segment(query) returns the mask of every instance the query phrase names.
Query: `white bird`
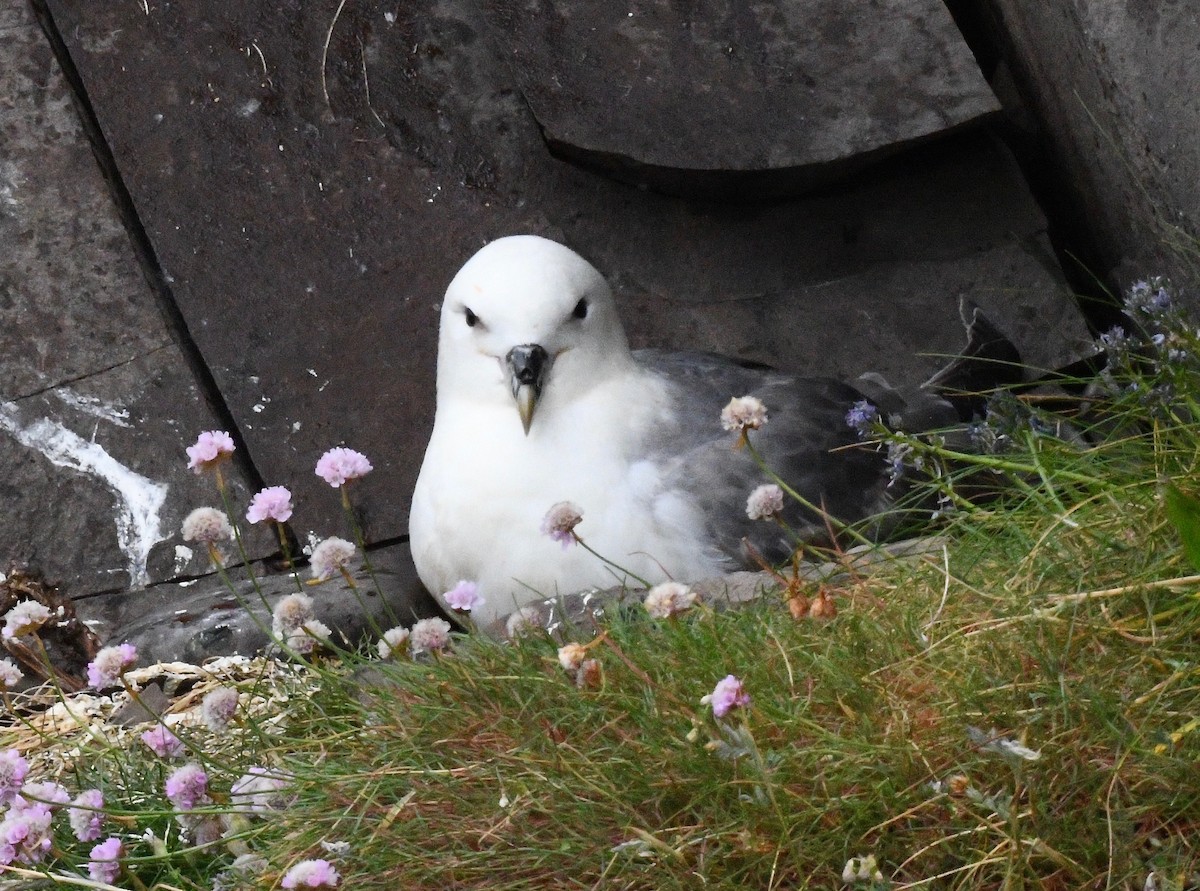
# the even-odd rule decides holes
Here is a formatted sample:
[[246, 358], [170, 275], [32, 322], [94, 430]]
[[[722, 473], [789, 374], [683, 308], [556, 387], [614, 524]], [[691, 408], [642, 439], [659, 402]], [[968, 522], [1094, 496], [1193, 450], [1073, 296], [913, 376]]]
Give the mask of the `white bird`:
[[[609, 286], [599, 272], [571, 249], [537, 236], [511, 236], [492, 242], [472, 257], [451, 281], [441, 309], [435, 423], [412, 500], [409, 540], [421, 582], [438, 598], [462, 580], [476, 583], [485, 602], [470, 613], [477, 626], [496, 633], [505, 615], [530, 602], [595, 587], [607, 588], [629, 581], [693, 581], [756, 565], [754, 550], [773, 561], [786, 559], [796, 544], [776, 522], [749, 519], [745, 507], [750, 492], [769, 479], [720, 422], [721, 409], [734, 397], [754, 395], [766, 405], [770, 421], [750, 437], [768, 465], [808, 500], [844, 521], [855, 522], [889, 506], [886, 461], [873, 449], [853, 447], [859, 441], [844, 419], [862, 393], [835, 380], [798, 378], [707, 353], [630, 350]], [[565, 500], [580, 508], [583, 519], [575, 531], [603, 560], [576, 544], [565, 547], [541, 531], [548, 509]], [[800, 536], [817, 537], [828, 527], [822, 518], [789, 498], [783, 518]]]

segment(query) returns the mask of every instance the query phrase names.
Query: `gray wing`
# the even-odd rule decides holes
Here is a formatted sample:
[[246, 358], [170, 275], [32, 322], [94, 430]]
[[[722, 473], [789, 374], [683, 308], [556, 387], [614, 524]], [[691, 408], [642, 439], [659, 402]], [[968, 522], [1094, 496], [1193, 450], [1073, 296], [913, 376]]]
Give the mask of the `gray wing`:
[[[762, 368], [745, 366], [725, 357], [706, 353], [641, 350], [634, 355], [641, 366], [667, 383], [673, 415], [658, 426], [647, 445], [652, 459], [662, 469], [667, 487], [685, 492], [702, 508], [712, 542], [725, 556], [757, 569], [745, 541], [774, 564], [789, 558], [797, 543], [774, 522], [748, 519], [745, 501], [756, 486], [771, 481], [745, 449], [733, 449], [737, 436], [721, 428], [720, 413], [732, 397], [754, 395], [768, 408], [769, 423], [749, 435], [768, 466], [812, 504], [820, 506], [842, 522], [854, 523], [885, 510], [891, 501], [884, 456], [874, 446], [861, 443], [845, 421], [847, 410], [864, 395], [852, 387], [832, 379], [799, 378]], [[784, 522], [804, 541], [827, 540], [827, 521], [790, 498], [785, 498]]]

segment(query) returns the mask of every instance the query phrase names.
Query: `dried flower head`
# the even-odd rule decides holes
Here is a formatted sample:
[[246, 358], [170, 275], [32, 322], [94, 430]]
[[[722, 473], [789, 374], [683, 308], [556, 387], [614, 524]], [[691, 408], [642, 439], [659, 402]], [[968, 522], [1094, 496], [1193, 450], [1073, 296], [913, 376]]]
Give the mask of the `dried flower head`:
[[711, 704], [714, 716], [719, 718], [723, 717], [736, 708], [748, 706], [750, 702], [750, 696], [744, 689], [741, 681], [735, 676], [730, 674], [717, 683], [712, 693], [702, 697], [701, 702]]
[[363, 454], [348, 448], [336, 447], [325, 452], [317, 462], [315, 473], [331, 486], [337, 488], [348, 482], [362, 477], [373, 470], [373, 466]]
[[336, 888], [340, 881], [340, 875], [327, 859], [310, 859], [301, 861], [288, 870], [281, 881], [281, 887], [285, 889], [308, 888]]
[[138, 657], [136, 649], [132, 644], [124, 643], [119, 645], [106, 647], [100, 650], [93, 661], [87, 665], [88, 684], [98, 690], [118, 685], [124, 672], [135, 664]]
[[335, 537], [329, 537], [318, 544], [314, 547], [310, 559], [310, 569], [314, 578], [319, 581], [323, 581], [341, 572], [355, 555], [356, 551], [354, 544], [341, 538]]
[[586, 657], [587, 648], [579, 643], [571, 642], [563, 646], [558, 649], [558, 660], [563, 669], [569, 672], [574, 672], [578, 670]]
[[275, 636], [286, 638], [314, 617], [312, 598], [307, 595], [298, 593], [285, 596], [278, 601], [273, 610], [272, 632]]
[[575, 542], [574, 528], [582, 522], [582, 510], [569, 501], [562, 501], [555, 504], [548, 510], [541, 524], [541, 532], [549, 536], [563, 545], [564, 550]]
[[93, 841], [100, 837], [103, 818], [104, 797], [99, 789], [88, 789], [80, 793], [73, 801], [68, 813], [69, 824], [75, 837], [82, 842]]
[[675, 582], [663, 582], [650, 589], [644, 600], [644, 605], [649, 615], [653, 618], [670, 618], [686, 611], [694, 606], [698, 600], [698, 595], [687, 585]]
[[246, 520], [252, 524], [256, 524], [265, 520], [269, 520], [279, 523], [286, 522], [292, 516], [293, 510], [290, 491], [286, 487], [280, 486], [271, 486], [263, 489], [254, 495], [247, 511]]
[[757, 398], [752, 396], [734, 397], [722, 411], [720, 417], [722, 427], [729, 431], [743, 431], [751, 429], [759, 429], [768, 422], [768, 415], [764, 404]]
[[181, 526], [181, 533], [185, 541], [195, 541], [210, 544], [233, 539], [233, 530], [225, 513], [213, 507], [199, 507], [190, 512], [185, 518]]
[[9, 659], [0, 659], [0, 687], [7, 689], [11, 689], [17, 686], [23, 678], [23, 674], [15, 663]]
[[214, 689], [205, 695], [201, 703], [201, 718], [206, 727], [217, 734], [226, 730], [237, 711], [239, 699], [238, 691], [231, 687], [220, 686]]
[[5, 639], [35, 632], [54, 617], [54, 613], [45, 605], [33, 600], [26, 600], [15, 605], [4, 615], [5, 623], [2, 634]]
[[479, 593], [477, 583], [461, 579], [454, 587], [443, 595], [446, 605], [455, 610], [468, 612], [484, 604], [486, 600]]
[[140, 739], [159, 757], [165, 759], [172, 759], [182, 754], [185, 748], [183, 742], [164, 725], [160, 724], [142, 733]]
[[782, 489], [777, 484], [765, 484], [757, 487], [753, 490], [748, 498], [746, 508], [747, 515], [751, 520], [774, 519], [782, 513], [784, 502]]
[[0, 806], [6, 806], [10, 804], [22, 788], [28, 769], [28, 764], [17, 749], [11, 748], [0, 752]]
[[813, 599], [809, 608], [809, 617], [818, 620], [827, 620], [835, 618], [837, 614], [837, 608], [832, 598], [826, 590], [822, 589], [818, 593]]
[[576, 671], [575, 682], [577, 687], [581, 689], [593, 689], [601, 686], [603, 676], [601, 662], [593, 658], [584, 660]]
[[188, 467], [198, 474], [209, 468], [230, 457], [235, 449], [235, 445], [229, 433], [222, 431], [207, 431], [199, 434], [196, 443], [186, 449], [189, 460]]
[[95, 882], [113, 885], [119, 877], [120, 871], [120, 861], [124, 852], [121, 839], [114, 836], [95, 846], [91, 850], [88, 865], [89, 877]]
[[410, 633], [409, 629], [399, 626], [386, 630], [378, 643], [378, 652], [381, 659], [395, 659], [407, 652]]
[[207, 774], [198, 764], [188, 763], [178, 768], [168, 776], [165, 785], [165, 795], [175, 808], [184, 811], [194, 810], [196, 807], [210, 802], [207, 793]]
[[412, 627], [409, 639], [410, 652], [414, 657], [427, 652], [435, 652], [447, 649], [451, 642], [450, 633], [451, 627], [449, 623], [439, 618], [426, 618], [415, 623]]

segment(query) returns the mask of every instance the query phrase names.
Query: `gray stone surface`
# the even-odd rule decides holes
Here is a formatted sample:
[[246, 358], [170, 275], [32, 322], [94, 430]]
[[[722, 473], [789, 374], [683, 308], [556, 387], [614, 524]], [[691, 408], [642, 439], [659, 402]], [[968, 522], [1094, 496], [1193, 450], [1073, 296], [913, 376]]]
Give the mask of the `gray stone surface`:
[[[253, 655], [270, 648], [271, 606], [299, 589], [292, 574], [268, 574], [256, 566], [258, 591], [241, 568], [229, 573], [230, 584], [215, 575], [187, 582], [160, 584], [146, 590], [77, 601], [77, 615], [105, 642], [131, 642], [137, 647], [141, 663], [181, 661], [200, 665], [205, 658], [220, 655]], [[398, 545], [370, 553], [371, 573], [358, 562], [354, 573], [358, 594], [339, 576], [315, 586], [302, 583], [303, 593], [313, 598], [315, 615], [330, 628], [340, 646], [351, 645], [397, 625], [409, 626], [418, 618], [440, 614], [416, 578], [407, 546]], [[303, 582], [311, 576], [301, 572]]]
[[438, 302], [454, 270], [482, 243], [499, 235], [530, 231], [567, 241], [615, 279], [635, 343], [692, 346], [739, 354], [803, 371], [857, 374], [872, 367], [900, 380], [923, 377], [938, 364], [915, 353], [951, 353], [959, 347], [958, 298], [976, 295], [1001, 327], [1038, 332], [1036, 353], [1068, 355], [1079, 332], [1043, 238], [1044, 223], [1003, 151], [983, 137], [964, 137], [896, 157], [841, 188], [796, 201], [737, 207], [681, 200], [620, 184], [552, 158], [511, 71], [503, 43], [472, 0], [309, 7], [250, 2], [212, 10], [175, 3], [101, 5], [75, 0], [46, 0], [79, 70], [150, 238], [172, 282], [173, 293], [267, 483], [291, 485], [307, 511], [300, 532], [334, 528], [340, 508], [311, 470], [322, 450], [343, 442], [368, 454], [377, 469], [356, 492], [371, 541], [405, 535], [408, 502], [432, 419], [434, 353]]
[[1111, 274], [1118, 285], [1159, 272], [1193, 282], [1200, 274], [1200, 142], [1200, 68], [1195, 65], [1200, 31], [1200, 9], [1193, 3], [1082, 3], [1071, 0], [990, 0], [977, 6], [988, 12], [987, 26], [999, 57], [994, 82], [1012, 81], [1025, 121], [1036, 126], [1053, 162], [1054, 193], [1071, 215], [1073, 225], [1091, 237], [1100, 275]]
[[[200, 430], [216, 426], [146, 284], [74, 111], [63, 77], [28, 5], [16, 2], [0, 9], [0, 308], [0, 495], [7, 519], [0, 527], [0, 563], [24, 563], [72, 597], [172, 577], [180, 569], [170, 539], [186, 511], [213, 498], [211, 484], [186, 471], [184, 450]], [[235, 489], [242, 494], [247, 486], [234, 474]]]
[[794, 0], [754, 5], [737, 0], [682, 5], [670, 2], [537, 4], [514, 0], [486, 3], [487, 15], [506, 51], [523, 93], [553, 150], [631, 181], [675, 193], [736, 198], [775, 196], [828, 181], [877, 157], [999, 110], [999, 106], [941, 0], [886, 0], [868, 5], [831, 0]]

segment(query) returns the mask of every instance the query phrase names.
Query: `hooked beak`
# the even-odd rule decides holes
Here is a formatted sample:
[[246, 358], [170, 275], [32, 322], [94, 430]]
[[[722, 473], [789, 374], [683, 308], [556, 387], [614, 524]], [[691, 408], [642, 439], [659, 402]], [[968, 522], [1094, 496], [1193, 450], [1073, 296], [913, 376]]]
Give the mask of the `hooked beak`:
[[537, 402], [541, 395], [545, 380], [551, 364], [551, 358], [545, 349], [537, 344], [524, 344], [511, 348], [505, 359], [510, 378], [510, 385], [524, 429], [525, 435], [529, 433]]

